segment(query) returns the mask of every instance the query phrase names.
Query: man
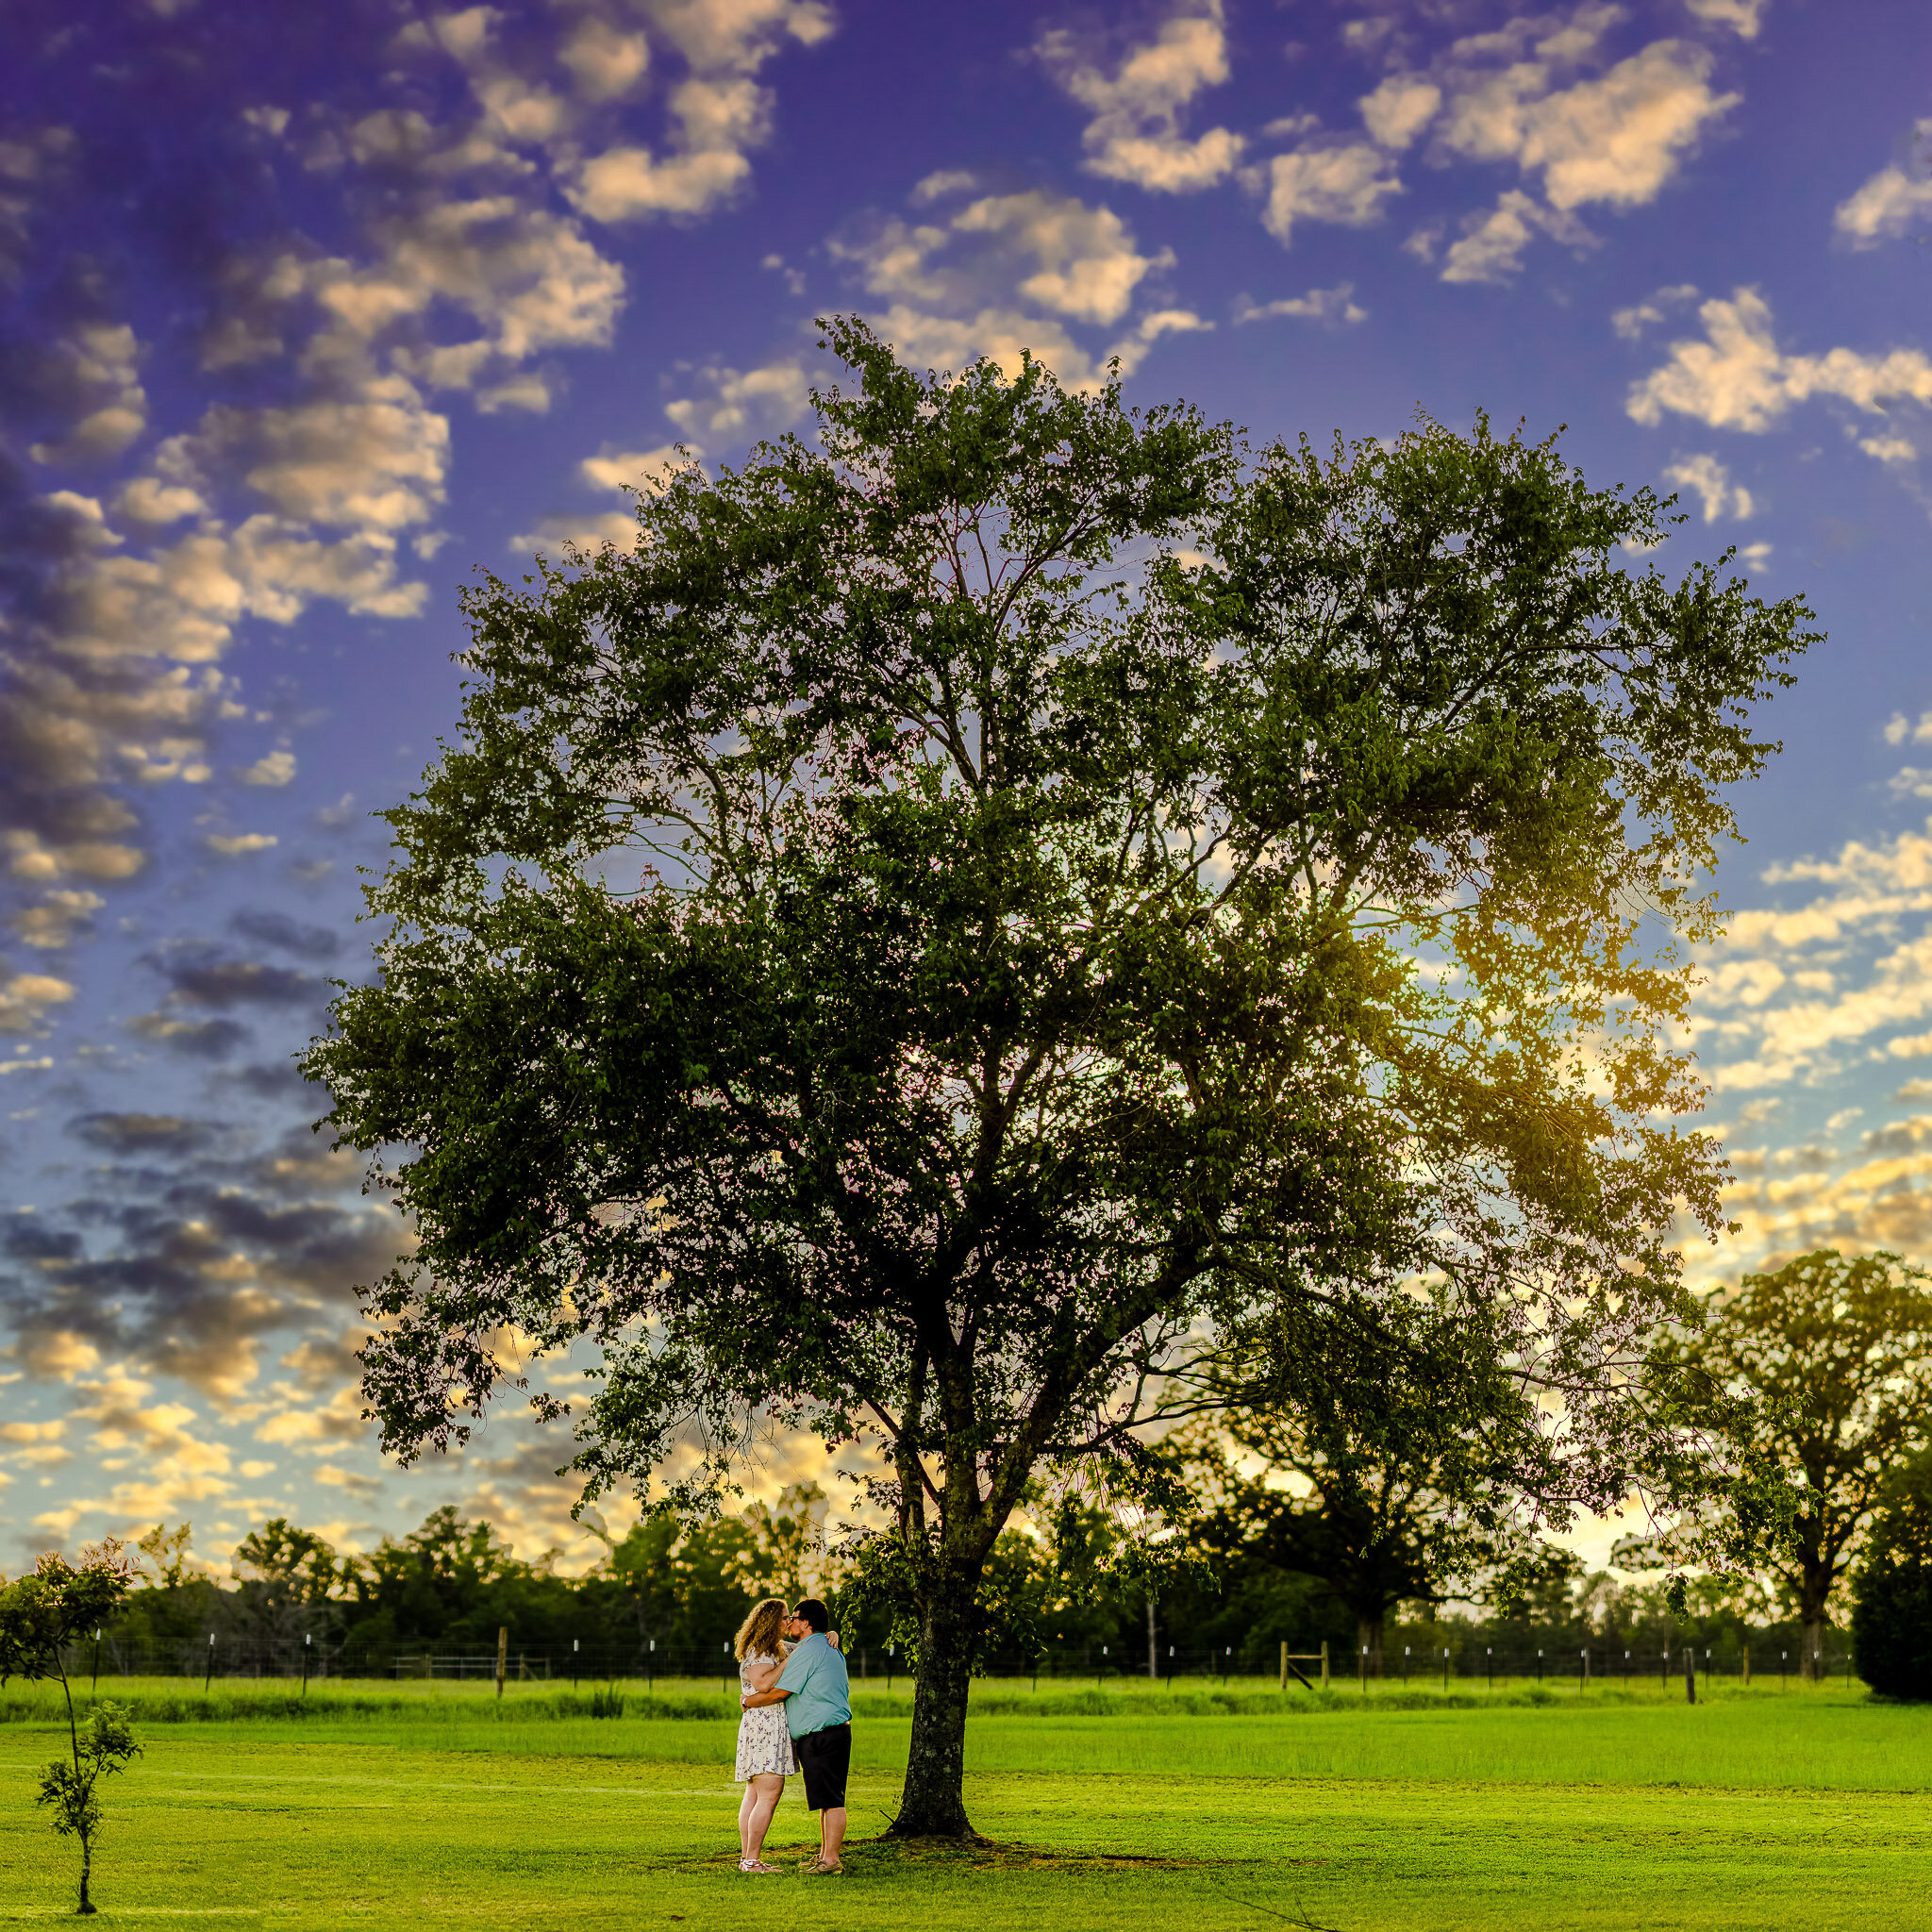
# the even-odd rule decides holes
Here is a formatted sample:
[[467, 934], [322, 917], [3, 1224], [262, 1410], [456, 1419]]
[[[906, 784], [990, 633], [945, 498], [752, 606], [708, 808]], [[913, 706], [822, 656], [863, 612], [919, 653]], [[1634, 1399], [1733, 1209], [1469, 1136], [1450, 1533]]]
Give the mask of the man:
[[794, 1646], [776, 1681], [767, 1691], [744, 1693], [741, 1704], [747, 1708], [782, 1702], [803, 1776], [807, 1805], [821, 1815], [821, 1846], [817, 1861], [806, 1869], [814, 1875], [833, 1875], [841, 1873], [841, 1855], [846, 1825], [846, 1790], [851, 1744], [848, 1671], [843, 1657], [828, 1639], [829, 1615], [822, 1600], [801, 1599], [783, 1628]]

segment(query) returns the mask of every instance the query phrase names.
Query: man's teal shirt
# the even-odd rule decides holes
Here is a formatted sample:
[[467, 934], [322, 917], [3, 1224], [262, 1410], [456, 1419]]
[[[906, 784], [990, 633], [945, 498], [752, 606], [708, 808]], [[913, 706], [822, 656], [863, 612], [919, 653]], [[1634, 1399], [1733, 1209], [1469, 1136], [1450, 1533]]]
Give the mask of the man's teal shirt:
[[791, 1693], [783, 1703], [789, 1732], [794, 1740], [826, 1727], [850, 1722], [849, 1683], [846, 1662], [824, 1634], [813, 1632], [797, 1644], [782, 1670], [775, 1686]]

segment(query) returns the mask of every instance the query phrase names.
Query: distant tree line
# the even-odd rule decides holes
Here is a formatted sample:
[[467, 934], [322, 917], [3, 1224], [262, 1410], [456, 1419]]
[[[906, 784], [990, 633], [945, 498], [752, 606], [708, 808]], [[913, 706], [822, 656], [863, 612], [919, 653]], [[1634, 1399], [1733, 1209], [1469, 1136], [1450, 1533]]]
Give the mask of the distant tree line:
[[[1764, 1539], [1764, 1561], [1699, 1574], [1684, 1557], [1708, 1524], [1622, 1544], [1617, 1559], [1638, 1574], [1587, 1574], [1574, 1557], [1518, 1525], [1506, 1485], [1485, 1477], [1467, 1432], [1435, 1416], [1424, 1388], [1387, 1391], [1375, 1424], [1328, 1401], [1318, 1378], [1282, 1390], [1271, 1412], [1174, 1433], [1158, 1449], [1193, 1509], [1155, 1539], [1086, 1494], [1030, 1491], [1024, 1521], [996, 1539], [976, 1594], [975, 1664], [1141, 1671], [1209, 1653], [1234, 1671], [1273, 1670], [1280, 1647], [1328, 1648], [1341, 1669], [1381, 1676], [1478, 1644], [1517, 1658], [1532, 1646], [1572, 1659], [1588, 1644], [1651, 1656], [1690, 1645], [1735, 1668], [1743, 1644], [1757, 1641], [1758, 1669], [1814, 1674], [1857, 1583], [1859, 1667], [1900, 1694], [1932, 1694], [1932, 1464], [1926, 1443], [1932, 1300], [1924, 1274], [1890, 1254], [1847, 1259], [1827, 1250], [1714, 1295], [1705, 1320], [1657, 1345], [1656, 1377], [1706, 1441], [1790, 1473], [1794, 1513]], [[319, 1534], [276, 1518], [241, 1540], [225, 1581], [193, 1567], [187, 1524], [142, 1539], [143, 1581], [104, 1637], [111, 1657], [198, 1656], [211, 1636], [283, 1670], [308, 1655], [333, 1668], [383, 1673], [425, 1652], [492, 1654], [502, 1628], [521, 1654], [670, 1674], [719, 1659], [748, 1607], [760, 1595], [825, 1595], [857, 1658], [919, 1662], [918, 1609], [895, 1570], [868, 1562], [879, 1545], [827, 1525], [827, 1498], [808, 1483], [729, 1515], [645, 1515], [579, 1575], [518, 1557], [491, 1525], [443, 1507], [368, 1554], [339, 1553]]]

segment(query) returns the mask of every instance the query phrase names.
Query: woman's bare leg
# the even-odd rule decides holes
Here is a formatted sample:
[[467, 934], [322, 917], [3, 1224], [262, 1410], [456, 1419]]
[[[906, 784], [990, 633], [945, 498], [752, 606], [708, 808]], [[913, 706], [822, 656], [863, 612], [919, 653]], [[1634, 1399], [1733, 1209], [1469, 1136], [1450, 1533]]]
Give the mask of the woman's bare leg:
[[744, 1856], [755, 1859], [761, 1857], [764, 1840], [776, 1806], [782, 1795], [785, 1780], [781, 1774], [762, 1774], [750, 1780], [747, 1785], [746, 1810], [742, 1835]]
[[738, 1815], [741, 1857], [754, 1856], [750, 1848], [749, 1825], [756, 1800], [756, 1779], [748, 1779], [745, 1784]]

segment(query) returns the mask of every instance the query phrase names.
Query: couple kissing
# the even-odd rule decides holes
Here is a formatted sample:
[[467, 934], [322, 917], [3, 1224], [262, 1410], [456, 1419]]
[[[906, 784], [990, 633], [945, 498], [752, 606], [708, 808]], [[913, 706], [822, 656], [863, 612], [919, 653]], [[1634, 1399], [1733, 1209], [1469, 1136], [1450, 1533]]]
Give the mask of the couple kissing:
[[767, 1598], [755, 1605], [738, 1632], [734, 1647], [740, 1665], [742, 1714], [737, 1744], [735, 1780], [746, 1786], [740, 1808], [741, 1874], [770, 1876], [779, 1870], [762, 1858], [764, 1840], [788, 1774], [802, 1770], [808, 1807], [820, 1813], [821, 1840], [817, 1857], [803, 1868], [811, 1875], [838, 1875], [846, 1826], [846, 1790], [851, 1747], [849, 1685], [845, 1661], [829, 1635], [829, 1615], [823, 1601], [808, 1596], [789, 1611], [782, 1598]]

